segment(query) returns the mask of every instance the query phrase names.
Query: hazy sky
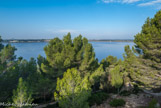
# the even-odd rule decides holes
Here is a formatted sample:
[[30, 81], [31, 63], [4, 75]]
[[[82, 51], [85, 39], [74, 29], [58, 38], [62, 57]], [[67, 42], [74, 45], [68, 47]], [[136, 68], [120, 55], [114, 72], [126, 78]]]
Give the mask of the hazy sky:
[[49, 38], [53, 38], [57, 36], [61, 38], [64, 35], [68, 32], [71, 32], [73, 38], [74, 37], [80, 34], [90, 39], [133, 39], [133, 36], [139, 32], [140, 32], [141, 28], [147, 17], [153, 17], [156, 12], [161, 8], [161, 0], [0, 0], [0, 34], [3, 39], [13, 39], [11, 38], [20, 39], [33, 39], [31, 38], [38, 39], [42, 38], [44, 39]]

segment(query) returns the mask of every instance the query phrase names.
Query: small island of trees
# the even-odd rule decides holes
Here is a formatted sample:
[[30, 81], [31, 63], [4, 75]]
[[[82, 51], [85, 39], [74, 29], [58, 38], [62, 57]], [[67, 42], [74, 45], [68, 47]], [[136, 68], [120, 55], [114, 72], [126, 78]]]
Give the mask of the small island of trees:
[[[16, 48], [8, 43], [5, 47], [2, 43], [2, 39], [0, 39], [0, 102], [13, 103], [14, 105], [8, 107], [17, 108], [24, 108], [37, 107], [29, 105], [34, 103], [39, 105], [49, 103], [54, 103], [51, 105], [45, 107], [58, 108], [86, 108], [90, 107], [94, 105], [99, 105], [103, 103], [106, 99], [110, 98], [110, 94], [123, 95], [136, 94], [140, 92], [145, 93], [152, 95], [159, 94], [156, 96], [160, 96], [159, 92], [161, 92], [161, 11], [158, 11], [154, 18], [148, 18], [142, 28], [141, 32], [136, 35], [134, 40], [135, 46], [131, 48], [129, 46], [125, 46], [125, 53], [123, 54], [124, 60], [118, 59], [116, 57], [110, 56], [104, 59], [100, 63], [95, 56], [94, 50], [92, 46], [88, 41], [88, 39], [80, 35], [72, 40], [71, 38], [71, 34], [69, 33], [62, 38], [64, 39], [55, 38], [49, 41], [48, 45], [43, 48], [47, 57], [38, 56], [37, 59], [32, 58], [28, 61], [21, 57], [17, 58], [15, 54]], [[108, 103], [112, 106], [116, 107], [125, 105], [126, 101], [122, 99], [113, 99]], [[152, 108], [156, 108], [156, 106], [161, 101], [156, 99], [151, 99], [151, 102], [145, 107]]]

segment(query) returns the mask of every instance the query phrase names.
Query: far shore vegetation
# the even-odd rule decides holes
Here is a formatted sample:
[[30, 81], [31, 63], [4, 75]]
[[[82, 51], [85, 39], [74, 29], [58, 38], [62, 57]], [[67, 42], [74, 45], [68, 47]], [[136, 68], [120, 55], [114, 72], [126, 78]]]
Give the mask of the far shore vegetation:
[[[5, 39], [1, 42], [10, 43], [29, 43], [36, 42], [34, 43], [39, 42], [48, 42], [53, 39]], [[90, 42], [133, 42], [133, 39], [89, 39], [91, 40], [87, 40]]]

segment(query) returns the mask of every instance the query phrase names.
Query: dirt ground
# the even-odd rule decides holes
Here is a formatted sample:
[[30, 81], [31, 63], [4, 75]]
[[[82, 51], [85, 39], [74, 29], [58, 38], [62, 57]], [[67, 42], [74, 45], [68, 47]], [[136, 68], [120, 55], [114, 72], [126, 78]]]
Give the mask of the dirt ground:
[[104, 102], [104, 103], [99, 106], [92, 106], [92, 108], [114, 108], [109, 105], [109, 101], [113, 99], [114, 98], [121, 98], [125, 100], [126, 102], [125, 106], [123, 107], [116, 107], [119, 108], [147, 108], [147, 107], [149, 103], [153, 98], [157, 99], [161, 106], [161, 97], [155, 97], [148, 94], [142, 93], [140, 93], [136, 95], [134, 94], [129, 95], [131, 96], [120, 96], [112, 94], [109, 96], [112, 98], [110, 98]]

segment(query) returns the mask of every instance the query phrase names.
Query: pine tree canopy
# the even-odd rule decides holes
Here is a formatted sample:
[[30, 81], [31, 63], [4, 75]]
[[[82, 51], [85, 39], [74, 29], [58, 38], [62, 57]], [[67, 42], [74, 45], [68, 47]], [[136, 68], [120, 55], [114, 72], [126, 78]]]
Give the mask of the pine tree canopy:
[[142, 50], [144, 58], [151, 59], [153, 61], [158, 62], [156, 63], [161, 63], [161, 11], [157, 12], [155, 16], [153, 17], [155, 18], [147, 18], [146, 22], [145, 23], [142, 28], [142, 31], [135, 36], [135, 40], [134, 41], [136, 44], [136, 48], [138, 48]]

